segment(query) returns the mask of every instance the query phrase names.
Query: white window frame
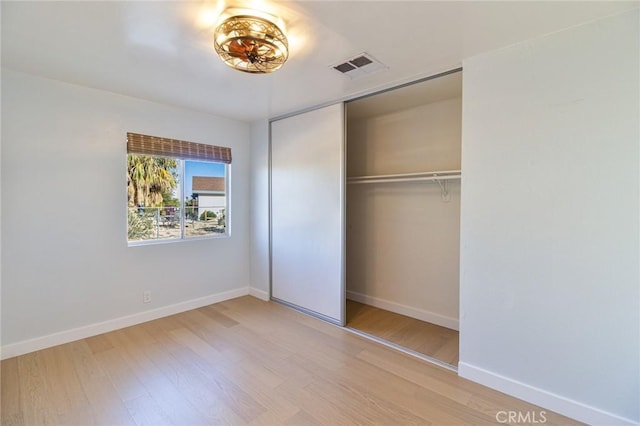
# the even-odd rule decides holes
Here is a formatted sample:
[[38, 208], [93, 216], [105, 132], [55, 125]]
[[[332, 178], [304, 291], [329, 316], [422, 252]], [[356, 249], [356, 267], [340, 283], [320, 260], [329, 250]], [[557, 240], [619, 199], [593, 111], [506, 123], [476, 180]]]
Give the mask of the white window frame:
[[[179, 223], [180, 229], [180, 236], [168, 238], [156, 238], [141, 240], [129, 240], [128, 235], [129, 222], [128, 221], [128, 211], [130, 208], [127, 204], [127, 243], [129, 247], [150, 245], [179, 243], [189, 241], [195, 241], [211, 239], [225, 239], [231, 236], [231, 170], [231, 164], [221, 162], [202, 160], [182, 159], [174, 157], [153, 155], [147, 155], [151, 157], [162, 157], [174, 159], [178, 162], [180, 193], [180, 206], [178, 208], [180, 212], [180, 219]], [[225, 168], [225, 230], [223, 234], [213, 233], [211, 235], [193, 236], [190, 237], [185, 235], [186, 225], [185, 202], [186, 197], [185, 190], [185, 165], [186, 161], [204, 162], [209, 163], [223, 164]], [[132, 154], [135, 155], [145, 155], [147, 154]]]

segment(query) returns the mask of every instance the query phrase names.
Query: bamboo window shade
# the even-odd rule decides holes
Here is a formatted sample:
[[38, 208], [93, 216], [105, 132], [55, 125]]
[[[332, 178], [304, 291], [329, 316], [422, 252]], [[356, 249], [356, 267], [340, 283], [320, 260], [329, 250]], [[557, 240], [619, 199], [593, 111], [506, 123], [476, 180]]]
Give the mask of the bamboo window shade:
[[141, 134], [133, 133], [127, 133], [127, 153], [134, 154], [169, 157], [181, 159], [220, 162], [228, 164], [232, 162], [231, 148], [185, 141]]

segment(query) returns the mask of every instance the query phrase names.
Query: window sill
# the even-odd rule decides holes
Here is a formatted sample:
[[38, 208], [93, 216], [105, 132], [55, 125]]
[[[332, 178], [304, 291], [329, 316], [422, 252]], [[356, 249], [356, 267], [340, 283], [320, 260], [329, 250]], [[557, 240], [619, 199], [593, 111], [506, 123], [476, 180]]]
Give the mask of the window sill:
[[213, 240], [217, 240], [230, 238], [230, 233], [224, 233], [226, 234], [207, 236], [202, 236], [186, 238], [182, 239], [175, 238], [167, 239], [143, 240], [137, 241], [128, 241], [127, 244], [128, 247], [135, 247], [157, 245], [171, 244], [188, 242], [192, 241]]

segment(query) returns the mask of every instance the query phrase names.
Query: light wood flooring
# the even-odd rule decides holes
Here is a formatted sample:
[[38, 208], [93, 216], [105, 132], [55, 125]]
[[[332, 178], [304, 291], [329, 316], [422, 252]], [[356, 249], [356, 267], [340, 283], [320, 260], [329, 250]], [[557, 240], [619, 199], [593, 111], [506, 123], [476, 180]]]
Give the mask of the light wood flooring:
[[[417, 424], [478, 425], [496, 423], [496, 413], [502, 410], [541, 411], [536, 407], [460, 378], [453, 372], [372, 342], [345, 330], [271, 302], [266, 302], [247, 296], [82, 340], [5, 360], [1, 364], [1, 419], [2, 425], [182, 425], [229, 424], [281, 425]], [[577, 424], [571, 420], [546, 411], [547, 424]]]
[[459, 335], [458, 331], [450, 329], [364, 304], [347, 299], [347, 326], [414, 351], [428, 356], [456, 367], [459, 359]]

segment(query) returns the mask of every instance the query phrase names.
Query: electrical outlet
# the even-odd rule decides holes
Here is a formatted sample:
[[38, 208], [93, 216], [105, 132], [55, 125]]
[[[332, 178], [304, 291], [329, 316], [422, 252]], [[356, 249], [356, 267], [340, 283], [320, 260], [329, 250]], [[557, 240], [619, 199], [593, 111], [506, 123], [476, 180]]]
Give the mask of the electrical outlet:
[[144, 291], [143, 294], [143, 303], [150, 303], [151, 301], [151, 291]]

